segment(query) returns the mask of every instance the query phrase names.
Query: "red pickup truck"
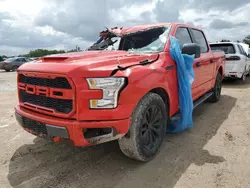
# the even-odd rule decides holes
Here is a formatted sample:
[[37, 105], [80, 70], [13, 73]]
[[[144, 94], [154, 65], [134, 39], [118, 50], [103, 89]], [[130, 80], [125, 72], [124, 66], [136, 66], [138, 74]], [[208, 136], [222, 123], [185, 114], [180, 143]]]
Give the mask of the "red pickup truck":
[[113, 140], [118, 140], [122, 152], [127, 156], [140, 161], [147, 161], [153, 158], [159, 150], [162, 143], [171, 118], [178, 114], [179, 109], [178, 100], [178, 82], [175, 62], [171, 58], [169, 50], [170, 46], [170, 35], [178, 39], [183, 54], [195, 55], [194, 69], [195, 79], [192, 85], [192, 94], [194, 106], [208, 99], [214, 103], [220, 99], [222, 79], [224, 75], [224, 69], [225, 57], [223, 52], [212, 52], [202, 30], [193, 27], [185, 24], [171, 23], [161, 23], [150, 25], [143, 25], [127, 28], [114, 28], [101, 32], [101, 38], [86, 51], [47, 56], [39, 59], [34, 62], [22, 65], [18, 70], [18, 89], [19, 101], [15, 108], [16, 119], [25, 130], [35, 135], [51, 139], [56, 142], [65, 139], [71, 140], [74, 146], [89, 146]]

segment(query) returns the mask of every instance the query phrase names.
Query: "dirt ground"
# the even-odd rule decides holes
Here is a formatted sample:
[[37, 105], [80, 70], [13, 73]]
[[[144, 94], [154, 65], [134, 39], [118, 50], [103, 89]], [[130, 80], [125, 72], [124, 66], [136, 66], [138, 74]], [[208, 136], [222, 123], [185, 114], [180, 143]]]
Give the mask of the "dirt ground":
[[244, 84], [239, 81], [228, 81], [223, 84], [223, 88], [221, 100], [215, 104], [205, 103], [195, 109], [194, 114], [194, 129], [175, 135], [167, 135], [163, 147], [161, 151], [154, 160], [144, 164], [133, 161], [125, 157], [119, 150], [117, 142], [113, 142], [88, 148], [76, 148], [67, 143], [55, 144], [28, 134], [21, 128], [17, 124], [14, 117], [14, 112], [13, 108], [17, 101], [16, 86], [16, 73], [7, 73], [0, 71], [0, 185], [4, 188], [14, 187], [41, 188], [53, 187], [64, 188], [64, 187], [81, 188], [87, 187], [90, 188], [113, 188], [130, 187], [141, 188], [212, 188], [217, 187], [224, 188], [246, 188], [250, 187], [250, 97], [250, 79]]

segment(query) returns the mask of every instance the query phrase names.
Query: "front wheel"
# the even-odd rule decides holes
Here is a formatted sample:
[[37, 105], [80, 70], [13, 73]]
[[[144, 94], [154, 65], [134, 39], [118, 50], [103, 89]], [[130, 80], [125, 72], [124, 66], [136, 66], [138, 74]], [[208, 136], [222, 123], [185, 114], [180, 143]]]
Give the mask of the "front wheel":
[[119, 145], [122, 152], [127, 156], [133, 159], [141, 161], [148, 161], [152, 159], [156, 155], [160, 148], [164, 139], [166, 131], [167, 122], [168, 118], [167, 111], [165, 104], [162, 98], [158, 95], [154, 93], [149, 93], [144, 96], [138, 104], [133, 113], [128, 134], [119, 140]]
[[222, 82], [222, 76], [220, 72], [218, 72], [216, 78], [215, 84], [212, 93], [213, 91], [213, 94], [209, 99], [208, 101], [211, 102], [218, 102], [220, 98], [221, 94]]

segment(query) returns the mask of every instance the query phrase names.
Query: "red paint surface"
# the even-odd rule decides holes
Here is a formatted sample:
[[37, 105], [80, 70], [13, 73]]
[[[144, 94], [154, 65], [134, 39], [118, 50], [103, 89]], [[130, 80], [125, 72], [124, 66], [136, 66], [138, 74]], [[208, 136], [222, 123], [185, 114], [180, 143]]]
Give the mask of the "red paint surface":
[[[21, 103], [16, 106], [16, 112], [25, 117], [38, 121], [52, 125], [66, 127], [69, 133], [70, 138], [76, 146], [85, 146], [90, 145], [83, 136], [82, 130], [85, 128], [91, 128], [114, 127], [120, 134], [126, 134], [129, 128], [131, 114], [142, 97], [155, 88], [161, 88], [165, 90], [169, 99], [170, 117], [178, 111], [178, 91], [176, 69], [166, 70], [167, 66], [172, 65], [176, 66], [175, 62], [171, 59], [169, 52], [169, 41], [164, 51], [159, 54], [159, 59], [150, 65], [142, 66], [138, 66], [122, 71], [118, 71], [114, 76], [128, 77], [128, 85], [124, 88], [120, 94], [117, 109], [103, 109], [93, 110], [89, 109], [89, 99], [97, 99], [102, 97], [102, 92], [98, 90], [89, 90], [86, 79], [90, 77], [109, 77], [112, 71], [118, 67], [118, 57], [120, 66], [126, 66], [135, 64], [143, 60], [155, 60], [158, 54], [145, 55], [131, 54], [125, 51], [86, 51], [49, 56], [37, 61], [39, 63], [28, 63], [21, 66], [17, 72], [24, 73], [30, 76], [41, 77], [56, 77], [58, 76], [67, 78], [73, 89], [68, 91], [61, 90], [65, 95], [66, 98], [74, 98], [73, 112], [66, 116], [52, 111], [46, 113], [34, 107], [28, 107]], [[209, 46], [209, 52], [200, 55], [202, 56], [194, 61], [200, 61], [202, 65], [199, 69], [194, 66], [195, 74], [195, 81], [192, 88], [194, 100], [203, 95], [213, 87], [218, 70], [220, 67], [224, 76], [224, 65], [225, 61], [224, 54], [219, 52], [212, 53]], [[144, 30], [151, 27], [161, 26], [170, 24], [162, 24], [138, 26], [133, 28], [123, 29], [122, 34]], [[183, 24], [171, 24], [171, 29], [170, 33], [173, 37], [178, 27], [193, 27]], [[25, 89], [25, 85], [19, 84], [19, 89]], [[46, 95], [50, 93], [51, 89], [46, 89]], [[215, 62], [211, 64], [209, 59], [213, 59]]]

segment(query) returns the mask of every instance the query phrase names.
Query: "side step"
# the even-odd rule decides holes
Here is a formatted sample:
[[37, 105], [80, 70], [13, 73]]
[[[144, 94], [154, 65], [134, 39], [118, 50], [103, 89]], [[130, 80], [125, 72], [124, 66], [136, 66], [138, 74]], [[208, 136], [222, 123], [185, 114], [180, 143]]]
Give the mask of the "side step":
[[[195, 101], [194, 101], [193, 105], [193, 109], [195, 108], [205, 101], [214, 94], [212, 93], [214, 92], [210, 92], [206, 94], [201, 97]], [[169, 121], [175, 121], [180, 119], [180, 112], [179, 111], [169, 119], [171, 120]]]
[[195, 101], [194, 102], [194, 108], [195, 108], [199, 105], [205, 101], [214, 94], [212, 93], [214, 92], [210, 92], [204, 95], [200, 98]]

